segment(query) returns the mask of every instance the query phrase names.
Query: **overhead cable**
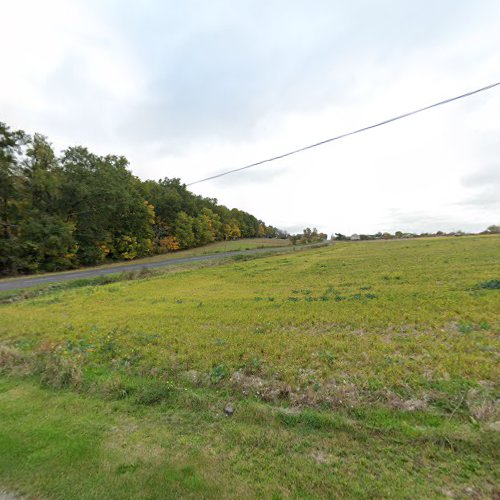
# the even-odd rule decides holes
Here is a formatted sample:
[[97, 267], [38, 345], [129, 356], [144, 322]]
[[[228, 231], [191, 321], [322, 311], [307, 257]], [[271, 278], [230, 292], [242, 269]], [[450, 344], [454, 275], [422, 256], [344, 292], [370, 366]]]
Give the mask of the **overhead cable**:
[[260, 165], [281, 159], [310, 149], [338, 140], [382, 126], [390, 123], [431, 109], [446, 104], [469, 97], [475, 94], [489, 90], [500, 85], [500, 81], [489, 85], [466, 93], [458, 96], [452, 97], [412, 111], [384, 120], [380, 122], [357, 129], [304, 147], [266, 159], [244, 166], [226, 171], [186, 184], [186, 186], [191, 186], [200, 183], [218, 178], [254, 167]]

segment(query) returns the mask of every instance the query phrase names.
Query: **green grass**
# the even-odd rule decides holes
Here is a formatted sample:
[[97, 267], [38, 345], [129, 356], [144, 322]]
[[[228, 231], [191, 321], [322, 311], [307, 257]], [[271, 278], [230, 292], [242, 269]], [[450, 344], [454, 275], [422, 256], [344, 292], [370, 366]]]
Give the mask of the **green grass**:
[[[499, 487], [495, 466], [498, 459], [498, 334], [500, 330], [500, 295], [495, 283], [500, 278], [500, 236], [477, 237], [345, 243], [307, 251], [234, 262], [114, 283], [50, 290], [44, 294], [0, 306], [0, 374], [0, 450], [0, 486], [53, 498], [209, 497], [354, 497], [493, 496]], [[224, 417], [223, 409], [228, 400], [237, 408], [232, 418]]]

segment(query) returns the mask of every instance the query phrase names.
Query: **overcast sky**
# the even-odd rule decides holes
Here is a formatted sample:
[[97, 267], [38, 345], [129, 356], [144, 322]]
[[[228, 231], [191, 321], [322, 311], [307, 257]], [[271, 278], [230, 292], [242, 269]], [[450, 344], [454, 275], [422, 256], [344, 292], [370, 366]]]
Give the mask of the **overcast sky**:
[[[0, 119], [14, 128], [47, 135], [58, 151], [79, 143], [99, 154], [123, 154], [129, 159], [132, 171], [141, 178], [179, 177], [186, 183], [321, 140], [500, 80], [500, 2], [496, 0], [381, 0], [365, 1], [315, 0], [105, 1], [0, 0], [2, 61], [0, 81]], [[392, 231], [479, 230], [500, 222], [500, 87], [384, 127], [275, 162], [191, 187], [195, 193], [217, 198], [224, 205], [244, 209], [271, 224], [294, 232], [310, 225], [329, 233]]]

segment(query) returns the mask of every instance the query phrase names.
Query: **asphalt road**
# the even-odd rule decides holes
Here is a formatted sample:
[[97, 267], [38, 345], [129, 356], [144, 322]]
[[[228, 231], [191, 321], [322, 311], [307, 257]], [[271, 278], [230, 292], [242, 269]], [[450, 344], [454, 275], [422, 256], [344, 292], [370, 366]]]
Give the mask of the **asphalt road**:
[[212, 254], [180, 258], [170, 259], [158, 262], [130, 264], [126, 264], [109, 268], [85, 270], [77, 270], [60, 274], [49, 274], [40, 276], [21, 278], [13, 280], [0, 280], [0, 292], [32, 287], [49, 283], [54, 283], [71, 280], [115, 274], [148, 268], [158, 268], [186, 263], [217, 259], [239, 255], [254, 254], [277, 251], [282, 251], [289, 247], [274, 247], [270, 248], [264, 248], [242, 251], [223, 252]]

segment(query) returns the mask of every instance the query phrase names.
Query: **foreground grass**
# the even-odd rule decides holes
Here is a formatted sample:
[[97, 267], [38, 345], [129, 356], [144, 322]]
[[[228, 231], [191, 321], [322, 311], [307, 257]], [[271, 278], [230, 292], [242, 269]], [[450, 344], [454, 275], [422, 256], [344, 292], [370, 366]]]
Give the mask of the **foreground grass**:
[[493, 495], [496, 452], [494, 431], [480, 430], [468, 424], [426, 414], [383, 410], [332, 413], [309, 410], [291, 412], [249, 399], [236, 401], [236, 413], [230, 419], [222, 414], [223, 395], [217, 392], [174, 391], [166, 402], [154, 407], [144, 407], [130, 401], [108, 402], [95, 397], [41, 388], [35, 383], [0, 379], [0, 482], [18, 491], [55, 498], [202, 498], [295, 497], [300, 498], [335, 497], [394, 497], [407, 498], [438, 497], [447, 495], [472, 496]]
[[[495, 452], [498, 447], [497, 366], [500, 301], [496, 284], [500, 275], [500, 237], [467, 238], [335, 244], [331, 247], [180, 272], [144, 279], [62, 290], [1, 306], [0, 343], [0, 369], [4, 374], [0, 404], [0, 450], [0, 484], [59, 498], [103, 498], [103, 492], [116, 491], [116, 498], [178, 496], [386, 496], [409, 497], [446, 494], [486, 496], [495, 495]], [[234, 418], [224, 418], [222, 410], [228, 399], [237, 407]], [[63, 388], [59, 393], [45, 386]]]

